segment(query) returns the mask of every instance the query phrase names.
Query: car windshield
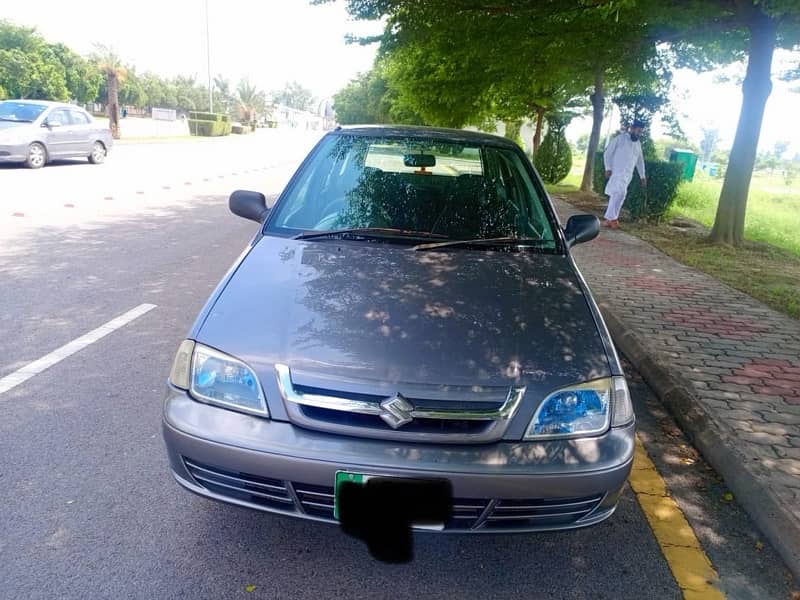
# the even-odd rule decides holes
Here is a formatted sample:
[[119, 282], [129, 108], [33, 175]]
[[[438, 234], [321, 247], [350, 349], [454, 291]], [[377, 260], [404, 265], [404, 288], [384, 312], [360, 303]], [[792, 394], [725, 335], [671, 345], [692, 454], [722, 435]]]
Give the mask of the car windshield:
[[279, 234], [325, 239], [308, 233], [367, 228], [387, 229], [450, 240], [467, 240], [504, 238], [537, 240], [536, 249], [557, 250], [557, 243], [552, 223], [520, 152], [499, 146], [445, 142], [436, 139], [383, 137], [337, 134], [325, 138], [279, 202], [269, 222], [267, 231]]
[[47, 107], [40, 104], [5, 101], [0, 103], [0, 120], [10, 121], [31, 122], [38, 118]]

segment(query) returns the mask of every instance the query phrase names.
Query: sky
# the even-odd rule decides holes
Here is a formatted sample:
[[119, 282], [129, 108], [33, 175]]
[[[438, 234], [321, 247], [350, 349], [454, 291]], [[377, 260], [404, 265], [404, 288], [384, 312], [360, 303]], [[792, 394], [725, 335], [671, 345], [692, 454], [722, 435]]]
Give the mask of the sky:
[[[308, 0], [208, 0], [211, 73], [220, 74], [235, 82], [245, 74], [260, 88], [268, 90], [280, 89], [287, 81], [296, 80], [312, 90], [318, 98], [330, 97], [358, 73], [370, 69], [377, 47], [345, 43], [346, 34], [367, 35], [381, 33], [381, 23], [354, 21], [348, 17], [342, 1], [313, 7]], [[76, 4], [59, 0], [38, 0], [31, 2], [0, 0], [0, 16], [21, 25], [35, 26], [49, 40], [63, 42], [82, 54], [90, 52], [95, 41], [112, 46], [125, 61], [135, 65], [138, 71], [153, 71], [162, 75], [195, 74], [201, 82], [207, 81], [205, 0], [107, 0], [103, 3], [75, 10]], [[719, 83], [717, 73], [698, 74], [688, 70], [675, 73], [675, 93], [672, 100], [686, 135], [697, 143], [701, 139], [703, 127], [720, 129], [720, 148], [729, 148], [732, 143], [741, 104], [741, 89], [734, 83]], [[759, 149], [768, 149], [781, 139], [790, 142], [789, 155], [800, 153], [800, 93], [790, 93], [789, 88], [800, 86], [800, 82], [788, 83], [776, 80], [768, 102]], [[576, 119], [566, 132], [573, 140], [591, 127], [590, 119]], [[777, 52], [776, 69], [800, 62], [799, 53]], [[744, 74], [743, 66], [737, 65], [724, 70], [728, 74]], [[657, 138], [663, 132], [656, 121], [653, 132]]]

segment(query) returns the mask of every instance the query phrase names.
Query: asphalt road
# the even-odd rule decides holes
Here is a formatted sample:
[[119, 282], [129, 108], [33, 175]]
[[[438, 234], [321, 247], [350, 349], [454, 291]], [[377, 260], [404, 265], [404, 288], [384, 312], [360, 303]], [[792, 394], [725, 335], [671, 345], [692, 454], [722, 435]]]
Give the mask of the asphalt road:
[[[0, 396], [0, 598], [455, 598], [681, 598], [681, 592], [632, 491], [627, 489], [613, 518], [597, 527], [564, 533], [508, 536], [467, 536], [417, 535], [413, 564], [391, 566], [375, 562], [361, 543], [328, 526], [261, 514], [204, 500], [179, 489], [170, 477], [159, 428], [162, 390], [175, 349], [215, 285], [257, 227], [228, 213], [225, 194], [229, 189], [253, 187], [271, 195], [278, 192], [315, 137], [271, 132], [249, 138], [118, 147], [105, 166], [94, 167], [78, 162], [32, 171], [0, 167], [0, 378], [144, 302], [156, 308]], [[784, 566], [734, 502], [726, 500], [724, 485], [694, 452], [636, 373], [630, 373], [641, 439], [719, 573], [723, 591], [731, 598], [788, 598], [793, 587]]]

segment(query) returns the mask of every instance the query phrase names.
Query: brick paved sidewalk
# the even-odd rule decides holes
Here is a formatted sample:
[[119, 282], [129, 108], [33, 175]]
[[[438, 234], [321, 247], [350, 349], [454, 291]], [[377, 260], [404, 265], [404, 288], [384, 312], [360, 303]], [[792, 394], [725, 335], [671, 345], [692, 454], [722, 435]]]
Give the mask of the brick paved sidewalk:
[[[697, 446], [724, 479], [797, 576], [800, 571], [800, 323], [705, 274], [677, 262], [638, 238], [619, 230], [603, 229], [597, 240], [575, 247], [573, 255], [608, 319], [611, 332], [623, 352], [642, 354], [628, 357], [637, 366], [648, 361], [670, 375], [642, 373], [661, 397], [684, 396], [666, 404], [675, 412], [695, 412], [693, 416], [676, 415], [695, 440]], [[563, 223], [570, 215], [582, 212], [556, 196], [553, 200]], [[618, 338], [629, 335], [636, 339], [627, 351]]]

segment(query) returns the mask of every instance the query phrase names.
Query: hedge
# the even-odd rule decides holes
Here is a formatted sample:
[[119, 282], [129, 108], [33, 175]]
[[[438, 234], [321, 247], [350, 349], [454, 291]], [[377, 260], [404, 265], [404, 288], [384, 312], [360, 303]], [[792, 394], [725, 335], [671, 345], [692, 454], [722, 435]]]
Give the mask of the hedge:
[[230, 135], [232, 127], [229, 116], [221, 113], [213, 113], [190, 111], [188, 114], [189, 117], [188, 122], [191, 135], [209, 137]]
[[[647, 181], [647, 192], [646, 197], [637, 172], [635, 172], [629, 185], [624, 206], [629, 212], [633, 219], [660, 220], [673, 203], [682, 177], [683, 164], [664, 161], [645, 161], [645, 166]], [[595, 191], [603, 193], [607, 182], [604, 169], [603, 152], [596, 152], [595, 159], [593, 183]]]
[[188, 118], [193, 120], [216, 121], [226, 122], [230, 121], [229, 115], [222, 113], [215, 113], [192, 111], [188, 111]]
[[210, 121], [206, 120], [198, 120], [190, 119], [188, 122], [191, 135], [196, 136], [216, 137], [217, 136], [226, 136], [230, 134], [232, 128], [230, 123]]

